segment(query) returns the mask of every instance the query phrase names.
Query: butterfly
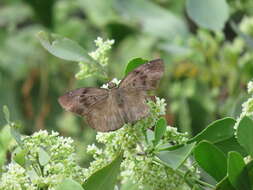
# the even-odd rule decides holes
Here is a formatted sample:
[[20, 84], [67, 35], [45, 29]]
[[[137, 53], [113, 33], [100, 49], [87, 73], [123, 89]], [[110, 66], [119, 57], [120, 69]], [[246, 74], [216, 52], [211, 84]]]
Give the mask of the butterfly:
[[118, 86], [111, 83], [109, 83], [109, 89], [90, 87], [81, 88], [68, 92], [59, 98], [58, 100], [61, 106], [66, 110], [85, 117], [87, 122], [90, 126], [98, 131], [103, 132], [113, 131], [119, 129], [126, 123], [133, 123], [149, 115], [149, 108], [146, 102], [148, 98], [147, 92], [151, 90], [155, 90], [164, 72], [164, 62], [160, 59], [156, 59], [139, 66], [132, 71], [122, 80]]

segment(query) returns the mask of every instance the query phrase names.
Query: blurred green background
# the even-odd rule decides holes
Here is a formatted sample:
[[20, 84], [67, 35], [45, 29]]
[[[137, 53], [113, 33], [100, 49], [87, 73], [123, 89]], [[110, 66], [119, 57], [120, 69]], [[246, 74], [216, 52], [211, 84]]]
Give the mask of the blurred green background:
[[[200, 131], [213, 120], [227, 116], [237, 117], [241, 110], [241, 103], [247, 98], [246, 91], [246, 83], [253, 78], [253, 0], [202, 0], [205, 4], [197, 0], [180, 1], [170, 0], [64, 0], [0, 0], [0, 106], [7, 105], [10, 110], [12, 119], [22, 122], [22, 133], [28, 135], [40, 129], [60, 131], [61, 135], [73, 137], [77, 146], [78, 158], [81, 164], [87, 165], [89, 158], [84, 147], [94, 141], [95, 131], [86, 126], [82, 119], [64, 111], [57, 102], [57, 98], [68, 90], [86, 86], [99, 86], [108, 81], [95, 77], [77, 81], [74, 76], [79, 69], [78, 63], [65, 61], [57, 58], [48, 53], [40, 44], [35, 34], [42, 30], [59, 34], [76, 41], [89, 52], [95, 49], [94, 41], [99, 35], [105, 39], [114, 39], [115, 43], [111, 52], [108, 71], [110, 78], [122, 78], [126, 64], [131, 58], [140, 57], [150, 60], [160, 57], [166, 62], [166, 73], [156, 94], [166, 99], [168, 104], [166, 117], [169, 124], [193, 135]], [[3, 113], [0, 113], [0, 140], [2, 148], [0, 152], [0, 165], [4, 164], [6, 157], [6, 151], [2, 151], [10, 146], [4, 131], [5, 122]]]

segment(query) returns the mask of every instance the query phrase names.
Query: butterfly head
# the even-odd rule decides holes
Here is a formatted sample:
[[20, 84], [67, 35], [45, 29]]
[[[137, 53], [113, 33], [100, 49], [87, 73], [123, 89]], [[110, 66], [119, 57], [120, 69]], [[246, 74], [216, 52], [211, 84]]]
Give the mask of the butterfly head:
[[65, 94], [62, 96], [58, 98], [58, 101], [63, 108], [68, 111], [75, 112], [76, 112], [76, 108], [78, 108], [80, 94], [82, 93], [81, 89], [77, 89], [77, 90], [70, 91]]
[[111, 89], [118, 87], [117, 86], [117, 84], [111, 81], [111, 82], [108, 83], [108, 88]]

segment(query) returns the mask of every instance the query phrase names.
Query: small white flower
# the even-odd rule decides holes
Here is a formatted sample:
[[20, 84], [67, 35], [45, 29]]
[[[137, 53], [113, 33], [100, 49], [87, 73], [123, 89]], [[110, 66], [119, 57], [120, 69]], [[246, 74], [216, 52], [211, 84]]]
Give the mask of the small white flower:
[[[116, 84], [117, 87], [120, 83], [122, 81], [117, 79], [118, 78], [114, 78], [109, 82], [111, 82], [115, 84]], [[103, 88], [108, 89], [109, 87], [109, 83], [105, 83], [107, 84], [104, 84], [100, 87]]]
[[157, 97], [155, 97], [157, 106], [159, 107], [159, 114], [164, 115], [166, 112], [166, 104], [165, 99]]
[[252, 162], [252, 160], [251, 156], [246, 156], [248, 157], [244, 157], [244, 161], [246, 164], [250, 162], [251, 160]]
[[98, 48], [94, 51], [89, 53], [89, 56], [93, 58], [95, 61], [99, 61], [97, 62], [102, 66], [106, 66], [108, 63], [108, 57], [106, 57], [107, 52], [112, 48], [110, 47], [114, 44], [114, 40], [110, 40], [102, 41], [104, 40], [100, 37], [98, 37], [95, 41], [95, 43]]
[[47, 151], [50, 156], [50, 160], [44, 167], [43, 176], [39, 173], [37, 178], [30, 180], [29, 171], [14, 163], [9, 164], [6, 168], [3, 174], [0, 179], [0, 189], [9, 190], [15, 189], [16, 190], [22, 190], [24, 185], [28, 189], [34, 190], [46, 185], [50, 189], [54, 190], [56, 185], [57, 185], [61, 182], [63, 178], [72, 178], [76, 180], [81, 182], [83, 180], [84, 176], [83, 170], [77, 164], [74, 158], [76, 157], [74, 151], [73, 143], [73, 139], [59, 136], [59, 133], [52, 131], [51, 134], [46, 131], [41, 130], [28, 137], [23, 138], [23, 145], [25, 149], [29, 150], [28, 154], [26, 155], [29, 160], [35, 163], [39, 164], [37, 157], [41, 146]]
[[253, 81], [250, 81], [247, 86], [248, 90], [249, 95], [250, 94], [253, 93]]
[[248, 98], [249, 99], [245, 101], [242, 105], [242, 112], [239, 117], [238, 117], [234, 126], [235, 132], [235, 136], [237, 133], [236, 129], [237, 129], [239, 124], [241, 120], [244, 116], [253, 116], [253, 96], [252, 92], [253, 94], [253, 81], [250, 81], [247, 86], [248, 88], [248, 93], [252, 95], [252, 97]]

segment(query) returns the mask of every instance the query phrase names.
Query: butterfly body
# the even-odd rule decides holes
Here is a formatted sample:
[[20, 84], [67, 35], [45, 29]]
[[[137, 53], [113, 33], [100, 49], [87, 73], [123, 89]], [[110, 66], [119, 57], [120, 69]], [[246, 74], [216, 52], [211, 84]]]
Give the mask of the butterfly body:
[[149, 109], [146, 103], [148, 90], [154, 90], [156, 87], [158, 82], [162, 75], [164, 70], [163, 63], [160, 59], [157, 59], [142, 65], [130, 72], [121, 82], [117, 88], [115, 85], [109, 83], [109, 89], [97, 88], [90, 87], [77, 89], [69, 92], [59, 98], [59, 101], [62, 107], [68, 111], [70, 111], [82, 116], [85, 116], [89, 125], [99, 131], [104, 132], [113, 131], [120, 128], [126, 123], [133, 123], [145, 117], [149, 114]]

